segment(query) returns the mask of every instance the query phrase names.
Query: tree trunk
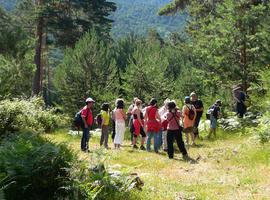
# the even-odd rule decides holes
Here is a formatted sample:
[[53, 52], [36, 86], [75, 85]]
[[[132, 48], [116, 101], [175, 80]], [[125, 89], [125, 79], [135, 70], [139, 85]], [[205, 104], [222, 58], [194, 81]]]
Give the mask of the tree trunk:
[[[36, 47], [34, 60], [36, 67], [36, 69], [32, 87], [32, 96], [39, 95], [42, 90], [43, 73], [42, 56], [43, 30], [44, 23], [44, 19], [42, 16], [38, 18], [37, 23], [36, 37], [37, 37]], [[42, 0], [36, 0], [36, 5], [38, 6], [42, 5]]]

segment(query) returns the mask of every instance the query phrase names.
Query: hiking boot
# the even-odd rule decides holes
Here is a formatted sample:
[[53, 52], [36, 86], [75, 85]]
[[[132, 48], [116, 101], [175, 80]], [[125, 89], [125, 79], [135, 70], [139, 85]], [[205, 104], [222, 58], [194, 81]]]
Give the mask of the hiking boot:
[[146, 149], [142, 144], [140, 147], [140, 150], [146, 150]]
[[138, 146], [137, 145], [133, 145], [133, 149], [138, 149]]
[[186, 155], [183, 155], [183, 159], [187, 161], [190, 160], [190, 156], [189, 158], [188, 154], [184, 154]]

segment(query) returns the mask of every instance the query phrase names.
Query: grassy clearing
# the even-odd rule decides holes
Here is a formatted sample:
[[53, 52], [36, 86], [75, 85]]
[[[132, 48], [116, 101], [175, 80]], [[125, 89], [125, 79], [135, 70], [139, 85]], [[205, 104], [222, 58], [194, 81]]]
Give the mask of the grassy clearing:
[[[189, 155], [197, 162], [185, 162], [177, 152], [174, 160], [169, 160], [165, 153], [156, 154], [137, 150], [133, 151], [127, 139], [122, 150], [101, 150], [106, 158], [106, 165], [110, 168], [117, 171], [138, 173], [145, 183], [142, 192], [136, 192], [136, 199], [158, 200], [183, 199], [242, 199], [270, 199], [270, 144], [261, 146], [252, 135], [234, 134], [219, 133], [217, 139], [205, 140], [198, 141], [198, 147], [188, 147]], [[80, 158], [91, 162], [93, 153], [87, 154], [80, 152], [80, 136], [72, 136], [67, 134], [67, 131], [62, 130], [52, 134], [48, 134], [45, 136], [57, 142], [66, 142], [79, 154]], [[100, 151], [99, 144], [99, 137], [95, 136], [91, 138], [91, 149]], [[205, 132], [201, 135], [205, 136]]]

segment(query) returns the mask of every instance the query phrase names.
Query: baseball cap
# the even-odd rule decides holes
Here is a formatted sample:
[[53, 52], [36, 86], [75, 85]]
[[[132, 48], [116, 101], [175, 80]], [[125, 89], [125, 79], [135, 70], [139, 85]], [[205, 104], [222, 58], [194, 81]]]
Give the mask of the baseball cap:
[[96, 102], [91, 98], [90, 97], [86, 99], [85, 102], [87, 103], [90, 102], [94, 102], [92, 103]]

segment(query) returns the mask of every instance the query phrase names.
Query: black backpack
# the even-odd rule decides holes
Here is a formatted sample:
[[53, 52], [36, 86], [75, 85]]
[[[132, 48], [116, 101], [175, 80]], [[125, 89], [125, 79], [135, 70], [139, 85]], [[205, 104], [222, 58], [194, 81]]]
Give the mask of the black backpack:
[[102, 123], [102, 116], [100, 112], [96, 117], [96, 122], [99, 127], [101, 127]]
[[[76, 113], [73, 121], [73, 125], [78, 129], [82, 128], [83, 126], [84, 128], [84, 122], [83, 122], [81, 114], [82, 110], [80, 110], [80, 111]], [[87, 113], [86, 120], [88, 119], [88, 115], [89, 111], [87, 109]]]

